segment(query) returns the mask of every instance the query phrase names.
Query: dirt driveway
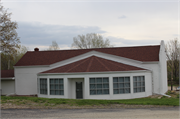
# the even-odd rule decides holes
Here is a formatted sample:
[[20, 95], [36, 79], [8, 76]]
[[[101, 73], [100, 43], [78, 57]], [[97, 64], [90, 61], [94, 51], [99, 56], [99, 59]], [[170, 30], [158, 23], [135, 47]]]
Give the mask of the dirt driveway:
[[138, 109], [122, 109], [124, 108], [118, 109], [7, 109], [1, 110], [2, 118], [34, 118], [53, 119], [97, 119], [121, 119], [179, 119], [179, 107], [170, 107], [168, 108], [156, 108], [142, 109], [144, 108]]

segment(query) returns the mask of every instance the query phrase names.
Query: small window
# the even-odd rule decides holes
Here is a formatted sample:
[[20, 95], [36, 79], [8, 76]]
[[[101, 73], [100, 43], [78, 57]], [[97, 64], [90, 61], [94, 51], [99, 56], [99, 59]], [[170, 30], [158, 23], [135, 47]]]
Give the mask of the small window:
[[45, 78], [40, 78], [40, 94], [46, 94], [47, 96], [47, 79]]
[[143, 76], [134, 76], [133, 79], [133, 83], [134, 93], [143, 92], [145, 92], [145, 77]]
[[89, 79], [90, 85], [90, 95], [98, 95], [109, 94], [109, 78], [107, 77], [102, 77], [104, 78], [99, 77], [97, 78], [91, 78]]
[[113, 93], [115, 94], [119, 94], [130, 93], [130, 77], [113, 77]]
[[63, 79], [55, 78], [51, 79], [50, 80], [50, 95], [64, 95], [64, 86]]

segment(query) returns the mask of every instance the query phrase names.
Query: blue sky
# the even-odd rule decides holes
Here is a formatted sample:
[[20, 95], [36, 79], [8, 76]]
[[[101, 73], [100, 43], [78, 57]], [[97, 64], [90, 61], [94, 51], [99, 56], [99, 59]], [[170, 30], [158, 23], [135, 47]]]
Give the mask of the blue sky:
[[97, 33], [103, 35], [104, 38], [108, 38], [112, 44], [116, 47], [132, 46], [143, 45], [155, 45], [160, 44], [161, 40], [167, 41], [174, 38], [179, 37], [178, 32], [178, 0], [95, 0], [50, 0], [2, 0], [2, 4], [5, 8], [9, 8], [8, 12], [12, 12], [12, 21], [16, 21], [19, 27], [17, 31], [20, 38], [21, 44], [29, 48], [29, 50], [33, 50], [35, 46], [43, 50], [48, 48], [52, 41], [56, 41], [61, 49], [70, 49], [73, 42], [73, 37], [77, 37], [75, 36], [88, 33]]

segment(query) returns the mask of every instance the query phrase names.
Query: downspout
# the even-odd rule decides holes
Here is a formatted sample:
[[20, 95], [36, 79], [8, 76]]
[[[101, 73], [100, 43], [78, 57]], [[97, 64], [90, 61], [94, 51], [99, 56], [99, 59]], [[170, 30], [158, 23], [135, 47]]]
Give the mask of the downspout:
[[151, 71], [152, 83], [152, 94], [154, 94], [154, 82], [153, 75], [153, 71]]

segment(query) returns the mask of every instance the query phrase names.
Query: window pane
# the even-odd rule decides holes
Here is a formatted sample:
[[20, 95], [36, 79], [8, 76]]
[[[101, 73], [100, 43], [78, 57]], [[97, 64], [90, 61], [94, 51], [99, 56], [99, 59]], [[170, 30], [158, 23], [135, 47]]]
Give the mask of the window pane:
[[97, 78], [96, 81], [97, 79], [97, 83], [102, 83], [102, 78]]
[[45, 94], [47, 94], [47, 90], [45, 90]]
[[118, 83], [114, 83], [113, 86], [114, 89], [118, 88]]
[[124, 93], [124, 89], [120, 89], [119, 92], [120, 90], [120, 94]]
[[58, 85], [56, 83], [55, 88], [57, 91], [58, 89]]
[[60, 90], [60, 95], [64, 95], [64, 90]]
[[109, 84], [103, 84], [103, 88], [109, 88]]
[[119, 88], [124, 88], [124, 83], [119, 83]]
[[40, 82], [39, 86], [40, 88], [39, 91], [40, 89], [40, 94], [47, 94], [47, 79], [45, 79], [41, 78], [39, 82]]
[[137, 77], [133, 77], [133, 81], [136, 82], [137, 81]]
[[55, 95], [58, 95], [59, 94], [59, 90], [56, 90], [55, 93]]
[[137, 81], [141, 81], [139, 75], [137, 78]]
[[109, 81], [109, 79], [107, 78], [103, 78], [103, 83], [108, 83]]
[[143, 92], [145, 92], [145, 87], [142, 87], [141, 90]]
[[[65, 94], [60, 92], [64, 92], [64, 90], [63, 79], [55, 78], [54, 79], [50, 79], [50, 95], [63, 95]], [[47, 88], [47, 87], [46, 86], [46, 88]], [[60, 91], [61, 90], [63, 91]]]
[[138, 92], [137, 91], [137, 88], [134, 88], [134, 93]]
[[119, 94], [119, 89], [114, 89], [114, 94]]
[[130, 77], [125, 77], [125, 82], [130, 82]]
[[96, 85], [94, 84], [90, 84], [90, 89], [95, 89], [96, 87]]
[[55, 91], [53, 90], [51, 90], [50, 93], [51, 95], [55, 95]]
[[118, 82], [118, 77], [113, 77], [113, 82]]
[[141, 82], [137, 82], [137, 85], [138, 87], [141, 86]]
[[59, 84], [59, 89], [63, 90], [64, 88], [62, 83], [60, 86]]
[[142, 81], [145, 81], [144, 76], [142, 77]]
[[51, 88], [49, 89], [54, 90], [55, 89], [55, 85], [53, 84], [50, 85]]
[[102, 90], [102, 84], [97, 84], [97, 88], [101, 88]]
[[137, 92], [141, 92], [141, 88], [137, 88]]
[[130, 87], [130, 83], [125, 83], [125, 87]]
[[59, 83], [58, 79], [55, 79], [55, 83], [58, 84]]
[[124, 82], [124, 77], [119, 77], [119, 82]]
[[125, 93], [130, 93], [130, 89], [129, 88], [125, 88]]
[[[109, 78], [107, 77], [102, 77], [104, 78], [99, 77], [97, 78], [91, 78], [89, 79], [90, 85], [90, 95], [100, 95], [105, 94], [104, 91], [106, 89], [110, 90], [109, 89]], [[108, 91], [107, 93], [109, 93]]]
[[109, 89], [104, 89], [103, 92], [103, 94], [109, 94]]
[[96, 94], [96, 90], [90, 90], [90, 94], [93, 95], [95, 95]]
[[59, 80], [60, 84], [63, 84], [63, 79], [61, 79]]
[[[145, 80], [144, 76], [136, 76], [132, 78], [137, 78], [137, 82], [138, 80], [137, 85], [135, 84], [137, 83], [133, 82], [134, 90], [134, 92], [145, 92]], [[138, 88], [135, 88], [136, 87]]]
[[97, 94], [102, 94], [102, 90], [97, 90]]
[[95, 83], [95, 78], [90, 78], [90, 83]]
[[143, 86], [145, 86], [145, 82], [141, 82], [141, 86], [145, 87]]

